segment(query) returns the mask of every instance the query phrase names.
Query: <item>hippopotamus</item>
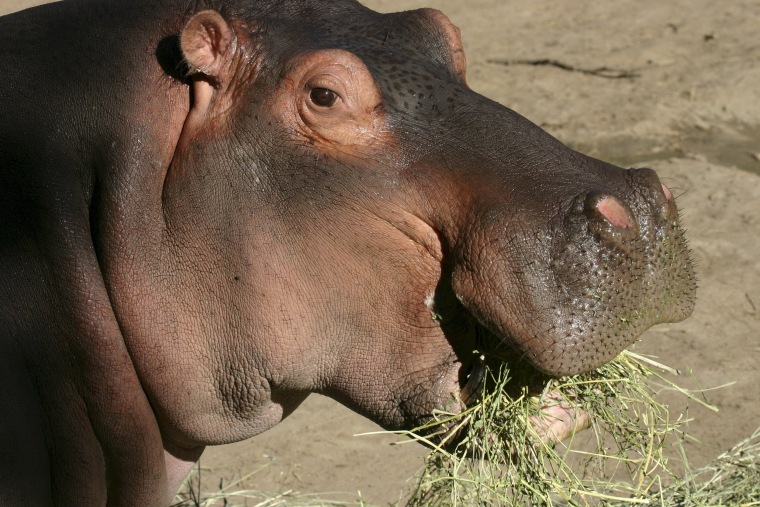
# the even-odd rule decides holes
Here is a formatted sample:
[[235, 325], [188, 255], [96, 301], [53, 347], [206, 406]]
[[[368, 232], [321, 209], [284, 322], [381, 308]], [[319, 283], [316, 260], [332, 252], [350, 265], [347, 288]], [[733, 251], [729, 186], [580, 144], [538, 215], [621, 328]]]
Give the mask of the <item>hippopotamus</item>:
[[0, 19], [1, 108], [0, 127], [0, 347], [4, 365], [0, 372], [0, 504], [5, 505], [166, 505], [205, 447], [249, 438], [278, 424], [312, 392], [327, 395], [389, 429], [409, 428], [429, 419], [436, 409], [460, 411], [473, 401], [484, 366], [481, 351], [499, 347], [511, 351], [516, 361], [552, 377], [589, 371], [613, 358], [652, 325], [686, 318], [693, 310], [696, 282], [673, 194], [650, 168], [621, 168], [573, 151], [519, 114], [469, 89], [460, 31], [439, 11], [428, 9], [381, 15], [352, 0], [325, 2], [314, 0], [66, 0]]

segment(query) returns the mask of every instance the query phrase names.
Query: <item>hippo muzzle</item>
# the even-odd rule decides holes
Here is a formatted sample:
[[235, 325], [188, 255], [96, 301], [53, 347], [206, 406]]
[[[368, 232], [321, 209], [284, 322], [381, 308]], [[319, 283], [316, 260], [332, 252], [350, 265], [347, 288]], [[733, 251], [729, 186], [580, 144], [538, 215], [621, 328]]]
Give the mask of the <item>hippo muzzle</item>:
[[651, 169], [617, 170], [609, 166], [610, 178], [556, 204], [555, 214], [540, 226], [532, 225], [527, 233], [521, 223], [536, 219], [522, 218], [500, 226], [493, 222], [482, 227], [477, 221], [471, 227], [472, 240], [466, 244], [452, 276], [455, 295], [490, 333], [491, 346], [507, 346], [538, 369], [553, 376], [581, 373], [598, 367], [612, 359], [652, 325], [683, 320], [693, 311], [696, 281], [673, 195]]
[[[459, 80], [431, 95], [420, 98], [411, 106], [404, 93], [389, 93], [394, 113], [388, 113], [400, 145], [407, 149], [407, 156], [419, 156], [404, 173], [410, 186], [418, 188], [428, 201], [423, 218], [438, 232], [449, 270], [453, 294], [483, 331], [486, 343], [477, 348], [511, 348], [517, 360], [525, 360], [542, 372], [556, 376], [586, 372], [608, 362], [652, 325], [685, 319], [693, 311], [696, 280], [674, 197], [652, 169], [623, 169], [573, 151], [518, 114], [472, 92]], [[419, 125], [437, 136], [419, 135]], [[414, 125], [418, 135], [407, 135]]]

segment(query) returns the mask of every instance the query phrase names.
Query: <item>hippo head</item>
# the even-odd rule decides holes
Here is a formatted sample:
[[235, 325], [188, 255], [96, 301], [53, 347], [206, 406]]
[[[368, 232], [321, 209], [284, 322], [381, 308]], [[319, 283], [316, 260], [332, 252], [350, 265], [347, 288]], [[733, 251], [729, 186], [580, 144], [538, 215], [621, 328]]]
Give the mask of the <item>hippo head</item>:
[[226, 441], [269, 424], [251, 421], [282, 418], [310, 392], [325, 393], [388, 428], [410, 427], [429, 417], [435, 408], [462, 409], [479, 363], [473, 350], [508, 349], [516, 359], [552, 376], [586, 372], [612, 359], [651, 325], [685, 319], [693, 310], [696, 282], [673, 195], [651, 169], [623, 169], [573, 151], [518, 114], [472, 91], [465, 82], [466, 64], [458, 31], [441, 12], [427, 9], [382, 15], [351, 1], [323, 2], [298, 0], [195, 13], [184, 25], [178, 41], [188, 69], [192, 104], [164, 190], [168, 234], [175, 239], [174, 275], [182, 282], [178, 307], [195, 309], [186, 326], [213, 342], [208, 355], [216, 406], [229, 430], [215, 440]]

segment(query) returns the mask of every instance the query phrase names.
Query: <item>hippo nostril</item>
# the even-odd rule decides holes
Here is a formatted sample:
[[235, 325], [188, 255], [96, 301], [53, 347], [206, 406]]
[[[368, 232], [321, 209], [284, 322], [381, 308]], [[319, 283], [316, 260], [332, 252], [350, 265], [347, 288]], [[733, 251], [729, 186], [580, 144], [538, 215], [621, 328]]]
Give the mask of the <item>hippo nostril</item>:
[[613, 197], [608, 197], [599, 202], [597, 209], [610, 223], [617, 227], [625, 229], [630, 228], [632, 225], [627, 215], [626, 210], [622, 204], [618, 200]]
[[595, 215], [599, 215], [615, 227], [622, 229], [629, 229], [633, 227], [633, 222], [632, 215], [627, 206], [618, 199], [611, 195], [603, 193], [592, 193], [587, 196], [585, 203], [585, 212]]

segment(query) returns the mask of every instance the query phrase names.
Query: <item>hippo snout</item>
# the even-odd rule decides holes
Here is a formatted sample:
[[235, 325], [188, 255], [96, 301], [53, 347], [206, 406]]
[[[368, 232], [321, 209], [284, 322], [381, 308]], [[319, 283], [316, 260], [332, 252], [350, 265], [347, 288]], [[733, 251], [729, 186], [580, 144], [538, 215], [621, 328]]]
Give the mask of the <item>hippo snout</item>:
[[549, 217], [542, 232], [524, 235], [515, 227], [491, 228], [481, 235], [498, 234], [500, 238], [491, 240], [496, 246], [486, 255], [482, 249], [474, 256], [464, 258], [469, 265], [477, 264], [477, 259], [490, 256], [489, 279], [468, 276], [469, 269], [455, 270], [454, 283], [461, 301], [491, 333], [500, 346], [509, 346], [537, 369], [554, 376], [580, 373], [594, 369], [611, 360], [653, 324], [683, 320], [692, 312], [696, 285], [694, 273], [673, 195], [652, 169], [637, 169], [609, 171], [614, 176], [568, 198], [560, 213]]

